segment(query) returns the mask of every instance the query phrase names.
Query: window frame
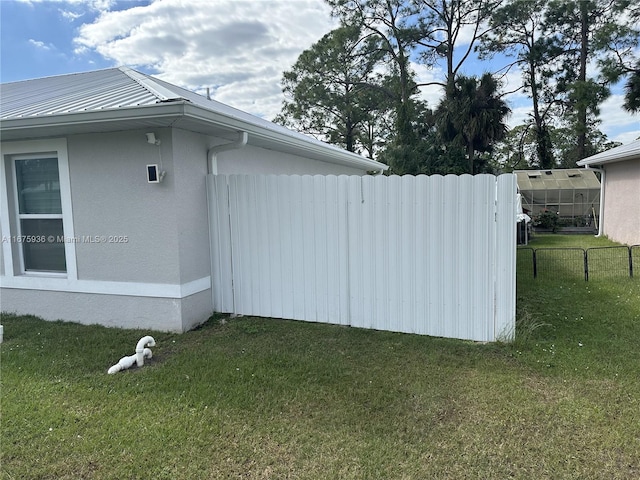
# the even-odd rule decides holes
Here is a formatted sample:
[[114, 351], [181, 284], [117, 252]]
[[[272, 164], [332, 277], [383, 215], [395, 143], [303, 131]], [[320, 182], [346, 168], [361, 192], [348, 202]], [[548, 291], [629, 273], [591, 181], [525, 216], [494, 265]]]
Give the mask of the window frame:
[[[73, 219], [67, 145], [66, 138], [58, 139], [9, 142], [2, 142], [1, 147], [2, 155], [0, 165], [3, 180], [2, 185], [2, 203], [0, 221], [3, 239], [2, 250], [5, 277], [46, 277], [70, 280], [77, 280], [77, 272], [75, 242], [65, 240], [64, 245], [66, 272], [25, 270], [24, 252], [21, 244], [10, 240], [21, 234], [20, 219], [47, 218], [62, 219], [63, 236], [67, 239], [74, 239]], [[31, 158], [40, 158], [44, 155], [57, 157], [60, 188], [61, 214], [20, 214], [17, 187], [16, 161]]]
[[[60, 213], [51, 214], [39, 213], [21, 213], [20, 208], [20, 195], [18, 183], [18, 169], [17, 164], [19, 161], [40, 159], [44, 157], [55, 158], [58, 169], [58, 184], [60, 184], [60, 177], [58, 157], [56, 151], [49, 154], [46, 152], [31, 154], [15, 154], [10, 156], [13, 176], [13, 182], [12, 187], [14, 192], [15, 212], [16, 217], [15, 228], [17, 236], [24, 237], [23, 226], [23, 220], [61, 220], [64, 232], [64, 223], [62, 209]], [[57, 276], [66, 276], [66, 251], [65, 254], [65, 270], [56, 271], [50, 270], [27, 269], [26, 263], [24, 243], [22, 243], [17, 249], [19, 253], [20, 271], [25, 274], [29, 274], [33, 273]]]

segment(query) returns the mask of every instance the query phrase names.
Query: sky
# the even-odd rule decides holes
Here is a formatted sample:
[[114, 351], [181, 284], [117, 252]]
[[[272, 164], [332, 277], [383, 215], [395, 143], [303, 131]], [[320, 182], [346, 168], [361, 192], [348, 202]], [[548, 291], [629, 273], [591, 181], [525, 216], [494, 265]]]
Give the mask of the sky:
[[[207, 87], [215, 100], [269, 120], [279, 113], [284, 98], [280, 84], [282, 73], [292, 66], [300, 54], [338, 24], [322, 0], [0, 0], [0, 78], [2, 83], [125, 65], [182, 87], [205, 94]], [[633, 115], [622, 109], [623, 93], [621, 82], [601, 107], [600, 128], [611, 140], [626, 143], [640, 137], [640, 114]], [[530, 100], [521, 92], [506, 97], [513, 112], [507, 121], [511, 127], [523, 123], [531, 109]], [[463, 73], [480, 75], [486, 70], [497, 70], [505, 60], [495, 59], [491, 65], [471, 60]], [[439, 69], [415, 65], [419, 83], [443, 77]], [[432, 108], [436, 106], [443, 92], [439, 86], [423, 88], [421, 95]], [[518, 72], [511, 72], [504, 87], [505, 91], [513, 90], [520, 82]]]

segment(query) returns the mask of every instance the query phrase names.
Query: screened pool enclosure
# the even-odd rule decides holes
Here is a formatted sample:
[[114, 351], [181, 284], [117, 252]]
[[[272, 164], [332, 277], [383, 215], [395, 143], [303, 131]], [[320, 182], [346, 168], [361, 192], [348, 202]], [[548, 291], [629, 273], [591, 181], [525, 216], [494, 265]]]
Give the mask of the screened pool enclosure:
[[524, 212], [535, 217], [546, 211], [555, 213], [567, 223], [572, 223], [578, 226], [591, 225], [594, 219], [598, 221], [600, 198], [600, 182], [594, 171], [583, 169], [553, 169], [549, 170], [523, 170], [515, 171], [519, 191]]

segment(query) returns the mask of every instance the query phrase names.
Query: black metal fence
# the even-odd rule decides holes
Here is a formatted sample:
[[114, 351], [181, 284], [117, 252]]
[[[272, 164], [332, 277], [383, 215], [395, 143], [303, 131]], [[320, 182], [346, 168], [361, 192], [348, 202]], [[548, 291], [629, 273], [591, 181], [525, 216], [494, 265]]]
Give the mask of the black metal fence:
[[640, 277], [640, 244], [629, 247], [625, 246], [583, 248], [518, 248], [516, 269], [519, 275], [531, 275], [535, 278], [557, 278], [568, 279], [583, 278], [587, 281], [593, 279], [631, 277], [635, 276]]

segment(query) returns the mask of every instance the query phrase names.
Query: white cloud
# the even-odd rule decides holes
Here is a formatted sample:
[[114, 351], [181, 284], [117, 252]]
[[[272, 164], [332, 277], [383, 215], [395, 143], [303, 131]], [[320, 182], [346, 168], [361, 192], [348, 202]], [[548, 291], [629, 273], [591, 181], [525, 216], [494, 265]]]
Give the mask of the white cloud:
[[443, 86], [433, 82], [442, 82], [445, 75], [444, 71], [439, 67], [431, 67], [421, 64], [412, 64], [412, 68], [416, 74], [416, 83], [421, 84], [425, 83], [426, 84], [430, 83], [432, 84], [420, 87], [420, 99], [426, 101], [429, 107], [433, 109], [437, 107], [444, 94], [444, 90]]
[[531, 118], [532, 108], [532, 102], [525, 91], [521, 88], [522, 84], [522, 73], [519, 68], [515, 67], [511, 69], [500, 78], [501, 82], [501, 92], [510, 92], [503, 97], [511, 109], [511, 113], [507, 120], [508, 128], [512, 128], [525, 123]]
[[[70, 13], [95, 8], [100, 12], [93, 22], [82, 25], [75, 40], [75, 54], [82, 55], [96, 52], [114, 64], [142, 68], [167, 81], [204, 94], [208, 86], [214, 99], [268, 119], [273, 118], [280, 110], [283, 97], [280, 88], [282, 73], [290, 68], [300, 54], [338, 24], [330, 15], [330, 10], [324, 0], [155, 0], [148, 4], [134, 1], [117, 5], [113, 0], [57, 0]], [[634, 120], [630, 115], [619, 108], [620, 101], [611, 99], [603, 107], [603, 131], [613, 138]], [[531, 100], [521, 91], [505, 96], [513, 112], [508, 121], [511, 128], [524, 122], [531, 109]], [[441, 67], [429, 67], [415, 64], [418, 83], [440, 81], [445, 77]], [[420, 96], [434, 109], [444, 93], [440, 85], [422, 86]], [[504, 75], [502, 91], [515, 90], [521, 83], [520, 71], [513, 70]], [[466, 74], [480, 75], [488, 64], [470, 60]], [[32, 4], [45, 0], [27, 0]], [[504, 59], [496, 59], [491, 60], [495, 64]], [[469, 41], [466, 29], [464, 40]]]
[[38, 49], [48, 51], [52, 50], [52, 45], [48, 44], [43, 43], [45, 42], [35, 40], [33, 39], [29, 39], [29, 44], [37, 48]]
[[510, 129], [520, 125], [527, 123], [531, 116], [532, 109], [530, 105], [523, 105], [519, 106], [511, 106], [511, 114], [507, 119], [507, 123]]
[[72, 22], [85, 15], [83, 14], [85, 13], [77, 13], [72, 11], [60, 9], [60, 13], [62, 17]]
[[632, 114], [621, 107], [624, 102], [624, 96], [621, 94], [613, 94], [601, 104], [599, 119], [603, 122], [599, 128], [608, 136], [610, 140], [627, 143], [640, 137], [640, 114]]
[[301, 52], [310, 46], [336, 25], [327, 6], [319, 0], [271, 0], [267, 2], [230, 0], [206, 1], [157, 0], [150, 4], [117, 11], [103, 11], [93, 23], [82, 26], [76, 39], [76, 53], [94, 50], [117, 64], [151, 68], [159, 78], [184, 87], [202, 92], [208, 87], [212, 87], [212, 98], [270, 119], [279, 112], [282, 99], [279, 83], [283, 72], [291, 67]]
[[36, 5], [40, 3], [49, 3], [64, 4], [72, 6], [80, 6], [91, 9], [100, 11], [101, 10], [106, 10], [110, 8], [116, 4], [116, 0], [16, 0], [19, 2], [24, 3], [30, 5]]

